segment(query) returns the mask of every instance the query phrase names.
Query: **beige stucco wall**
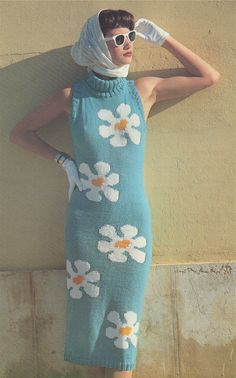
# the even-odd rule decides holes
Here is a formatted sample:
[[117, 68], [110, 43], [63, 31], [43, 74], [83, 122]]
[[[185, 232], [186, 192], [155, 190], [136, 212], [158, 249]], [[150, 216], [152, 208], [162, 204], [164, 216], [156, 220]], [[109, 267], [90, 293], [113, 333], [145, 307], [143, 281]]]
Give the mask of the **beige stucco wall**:
[[[0, 140], [1, 190], [0, 194], [1, 228], [0, 270], [14, 272], [16, 280], [19, 271], [55, 270], [54, 280], [59, 272], [63, 284], [65, 264], [64, 259], [64, 224], [67, 202], [68, 183], [65, 172], [54, 162], [40, 157], [9, 142], [9, 131], [29, 112], [57, 90], [86, 72], [84, 68], [77, 66], [69, 55], [70, 47], [77, 38], [85, 20], [102, 8], [127, 9], [134, 14], [136, 20], [141, 17], [148, 18], [168, 31], [175, 38], [194, 51], [221, 73], [221, 79], [217, 84], [186, 98], [163, 102], [152, 108], [148, 121], [147, 142], [145, 160], [145, 181], [152, 214], [153, 240], [153, 268], [163, 265], [214, 263], [218, 264], [235, 262], [236, 231], [235, 180], [235, 85], [236, 59], [235, 28], [236, 2], [176, 1], [121, 1], [117, 2], [95, 1], [29, 1], [25, 2], [9, 1], [0, 3], [1, 22], [0, 29], [1, 38], [0, 51], [1, 77], [1, 136]], [[191, 335], [191, 326], [188, 334], [181, 333], [171, 350], [175, 353], [177, 342], [187, 336], [183, 370], [179, 365], [179, 360], [170, 360], [168, 364], [161, 359], [166, 353], [160, 354], [160, 377], [198, 377], [198, 365], [203, 361], [208, 375], [210, 367], [214, 365], [215, 355], [224, 353], [232, 361], [233, 340], [236, 336], [232, 329], [230, 340], [220, 336], [218, 344], [214, 346], [209, 335], [204, 345], [197, 335], [199, 330]], [[135, 52], [128, 79], [144, 76], [169, 76], [184, 73], [182, 64], [166, 50], [138, 39], [135, 45]], [[40, 130], [39, 134], [44, 140], [58, 149], [73, 154], [68, 119], [60, 117], [47, 127]], [[223, 362], [222, 375], [217, 375], [214, 367], [212, 378], [221, 377], [233, 378], [233, 365]], [[216, 282], [209, 277], [205, 284], [205, 292], [201, 291], [200, 297], [210, 303], [212, 286]], [[232, 291], [226, 291], [218, 297], [222, 308], [224, 301], [234, 304]], [[234, 319], [236, 311], [231, 305], [230, 310], [221, 311], [218, 318]], [[179, 304], [178, 311], [184, 329], [186, 329], [185, 307]], [[202, 335], [214, 333], [214, 330], [205, 329], [203, 319], [198, 318]], [[6, 320], [17, 302], [9, 293], [13, 305], [6, 310]], [[198, 360], [191, 359], [191, 352], [199, 349]], [[149, 291], [147, 302], [153, 305], [153, 292]], [[160, 347], [154, 343], [152, 353], [160, 353]], [[224, 269], [218, 269], [219, 274], [224, 282]], [[23, 272], [22, 280], [28, 282], [29, 276]], [[16, 313], [16, 323], [21, 322], [21, 315]], [[149, 332], [144, 340], [153, 342]], [[212, 365], [206, 363], [212, 355]], [[191, 300], [187, 305], [191, 314]], [[5, 323], [4, 316], [0, 320], [1, 325]], [[202, 373], [201, 378], [210, 378]], [[169, 293], [172, 300], [175, 293]], [[156, 306], [153, 314], [159, 312]], [[167, 338], [163, 332], [162, 341]], [[19, 332], [18, 341], [23, 336]], [[7, 372], [5, 366], [0, 371]], [[52, 297], [55, 291], [52, 284]], [[30, 307], [33, 298], [29, 297]], [[206, 274], [211, 273], [210, 267]], [[33, 371], [37, 370], [33, 364]]]

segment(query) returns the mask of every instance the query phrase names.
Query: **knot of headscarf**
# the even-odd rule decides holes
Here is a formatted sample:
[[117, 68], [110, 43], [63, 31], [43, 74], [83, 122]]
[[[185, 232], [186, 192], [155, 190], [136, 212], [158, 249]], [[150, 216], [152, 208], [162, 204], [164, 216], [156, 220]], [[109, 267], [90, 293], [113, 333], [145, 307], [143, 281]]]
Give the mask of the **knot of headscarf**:
[[116, 77], [125, 77], [128, 75], [129, 69], [130, 64], [125, 64], [121, 66], [116, 65], [112, 62], [112, 58], [103, 35], [100, 25], [99, 20], [99, 15], [103, 8], [93, 16], [89, 18], [84, 25], [81, 31], [79, 40], [71, 47], [71, 55], [74, 61], [78, 64], [83, 66], [87, 66], [88, 72], [92, 70], [96, 72], [107, 76]]

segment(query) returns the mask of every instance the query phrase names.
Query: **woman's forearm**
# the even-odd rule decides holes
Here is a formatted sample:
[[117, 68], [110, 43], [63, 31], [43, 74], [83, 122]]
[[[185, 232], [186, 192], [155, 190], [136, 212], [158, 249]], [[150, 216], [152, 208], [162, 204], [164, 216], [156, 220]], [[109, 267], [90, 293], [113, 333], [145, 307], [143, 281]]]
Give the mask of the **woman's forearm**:
[[49, 125], [52, 120], [55, 119], [64, 113], [68, 111], [70, 102], [69, 103], [70, 95], [70, 87], [65, 87], [67, 88], [60, 89], [53, 95], [51, 96], [36, 108], [25, 116], [10, 132], [9, 138], [10, 142], [20, 146], [45, 158], [52, 160], [56, 155], [59, 151], [44, 141], [38, 136], [37, 132], [41, 127], [45, 127]]
[[204, 61], [204, 60], [181, 43], [169, 35], [165, 40], [161, 47], [165, 48], [177, 58], [192, 75], [211, 78], [215, 79], [216, 78], [218, 79], [220, 75], [218, 71], [214, 69], [211, 65]]
[[35, 131], [26, 131], [26, 132], [18, 134], [12, 134], [10, 138], [10, 141], [15, 144], [20, 146], [25, 149], [35, 153], [47, 159], [53, 160], [56, 155], [59, 151], [55, 149], [50, 145], [44, 141], [37, 135]]

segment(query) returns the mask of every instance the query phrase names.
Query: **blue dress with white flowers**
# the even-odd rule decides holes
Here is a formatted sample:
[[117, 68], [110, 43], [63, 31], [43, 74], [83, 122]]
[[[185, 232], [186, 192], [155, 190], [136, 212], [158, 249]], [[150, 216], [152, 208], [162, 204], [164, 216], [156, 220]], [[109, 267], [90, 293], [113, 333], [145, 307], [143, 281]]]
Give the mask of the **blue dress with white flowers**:
[[85, 78], [73, 81], [70, 120], [70, 128], [73, 146], [74, 156], [82, 186], [81, 192], [76, 185], [68, 204], [65, 225], [65, 249], [67, 280], [67, 317], [64, 360], [78, 364], [108, 367], [119, 370], [134, 370], [136, 362], [140, 323], [145, 290], [151, 263], [152, 249], [151, 213], [144, 185], [144, 156], [147, 126], [145, 120], [142, 102], [133, 80], [119, 77], [108, 80], [99, 77], [91, 70]]

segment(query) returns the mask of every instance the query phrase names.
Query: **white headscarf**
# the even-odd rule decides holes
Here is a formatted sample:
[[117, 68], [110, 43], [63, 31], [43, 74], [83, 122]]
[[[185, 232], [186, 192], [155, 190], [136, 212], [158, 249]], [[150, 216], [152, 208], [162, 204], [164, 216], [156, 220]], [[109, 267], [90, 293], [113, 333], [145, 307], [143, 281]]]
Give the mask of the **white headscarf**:
[[99, 14], [104, 9], [101, 9], [93, 16], [88, 19], [84, 25], [81, 31], [79, 40], [71, 47], [71, 55], [74, 61], [78, 64], [83, 66], [87, 66], [88, 72], [92, 70], [99, 73], [107, 76], [116, 77], [125, 77], [128, 75], [129, 69], [130, 64], [125, 64], [121, 66], [116, 65], [112, 62], [112, 58], [103, 35], [100, 25], [99, 20]]

